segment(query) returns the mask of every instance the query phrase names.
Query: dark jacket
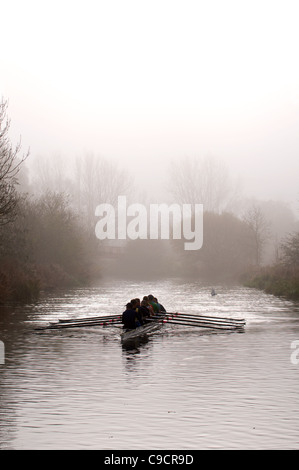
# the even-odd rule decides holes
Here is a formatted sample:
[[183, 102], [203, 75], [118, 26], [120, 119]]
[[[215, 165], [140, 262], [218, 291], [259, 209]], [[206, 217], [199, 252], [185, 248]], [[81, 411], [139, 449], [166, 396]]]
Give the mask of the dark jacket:
[[138, 306], [138, 313], [140, 313], [142, 320], [145, 321], [146, 317], [149, 317], [150, 316], [150, 312], [148, 308], [144, 306], [140, 306], [139, 308]]
[[138, 326], [142, 325], [142, 319], [140, 313], [133, 309], [128, 309], [122, 313], [122, 323], [124, 324], [124, 328], [133, 329], [134, 329]]
[[159, 303], [158, 304], [160, 313], [161, 312], [166, 312], [166, 311], [163, 305]]

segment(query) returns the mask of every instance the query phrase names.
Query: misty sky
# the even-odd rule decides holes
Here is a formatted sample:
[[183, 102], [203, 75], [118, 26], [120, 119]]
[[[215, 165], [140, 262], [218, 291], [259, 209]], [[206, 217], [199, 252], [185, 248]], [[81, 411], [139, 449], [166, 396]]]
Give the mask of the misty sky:
[[259, 198], [287, 200], [299, 206], [299, 27], [299, 1], [165, 0], [70, 0], [10, 0], [1, 4], [1, 28], [0, 95], [9, 100], [8, 112], [12, 122], [10, 136], [15, 142], [21, 134], [24, 152], [29, 146], [32, 160], [40, 155], [51, 156], [56, 153], [67, 159], [90, 152], [120, 161], [120, 166], [126, 167], [145, 181], [162, 181], [172, 158], [213, 156], [227, 162], [232, 176], [240, 176], [245, 193]]

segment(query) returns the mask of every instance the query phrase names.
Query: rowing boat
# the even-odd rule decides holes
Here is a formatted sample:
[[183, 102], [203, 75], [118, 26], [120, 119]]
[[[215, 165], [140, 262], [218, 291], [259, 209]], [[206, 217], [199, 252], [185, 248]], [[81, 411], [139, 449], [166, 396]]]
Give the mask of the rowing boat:
[[161, 324], [156, 322], [150, 322], [138, 327], [134, 329], [126, 329], [121, 335], [121, 342], [123, 343], [127, 342], [131, 340], [139, 339], [147, 336], [153, 333], [161, 327]]

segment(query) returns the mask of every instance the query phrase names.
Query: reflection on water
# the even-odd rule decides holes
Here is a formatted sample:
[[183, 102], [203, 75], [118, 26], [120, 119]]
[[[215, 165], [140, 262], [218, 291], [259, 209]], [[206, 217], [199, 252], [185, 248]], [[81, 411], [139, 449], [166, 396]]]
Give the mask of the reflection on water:
[[[260, 448], [299, 448], [298, 420], [299, 416], [299, 365], [291, 364], [291, 342], [299, 339], [299, 306], [254, 290], [237, 287], [216, 287], [217, 296], [211, 296], [211, 286], [174, 281], [160, 283], [128, 283], [106, 284], [96, 288], [72, 290], [43, 298], [37, 305], [0, 310], [0, 338], [5, 344], [5, 364], [0, 366], [0, 449], [49, 449], [54, 448], [77, 449], [143, 449]], [[125, 346], [120, 343], [120, 327], [94, 327], [63, 330], [35, 331], [34, 327], [57, 319], [108, 313], [121, 313], [128, 299], [151, 293], [155, 293], [168, 310], [245, 318], [247, 323], [244, 334], [200, 329], [177, 325], [166, 325], [157, 333], [142, 341], [136, 341]]]

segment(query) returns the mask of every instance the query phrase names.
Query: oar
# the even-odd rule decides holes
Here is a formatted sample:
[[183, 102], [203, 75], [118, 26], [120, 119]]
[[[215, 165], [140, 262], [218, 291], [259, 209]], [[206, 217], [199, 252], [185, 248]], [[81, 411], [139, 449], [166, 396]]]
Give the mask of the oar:
[[[240, 321], [236, 322], [229, 319], [225, 320], [220, 319], [219, 321], [217, 317], [206, 317], [187, 315], [179, 315], [179, 316], [171, 314], [166, 314], [163, 318], [168, 319], [188, 321], [198, 321], [202, 323], [210, 323], [222, 325], [240, 326], [245, 325], [245, 321]], [[162, 318], [158, 316], [154, 318], [160, 319], [158, 318]]]
[[122, 324], [121, 320], [115, 319], [111, 319], [107, 321], [101, 321], [97, 320], [91, 321], [84, 321], [80, 322], [78, 321], [71, 323], [70, 322], [64, 323], [57, 323], [48, 325], [48, 326], [36, 328], [37, 330], [52, 329], [73, 328], [81, 327], [98, 326], [105, 326], [118, 324]]
[[203, 319], [210, 319], [219, 321], [240, 322], [245, 322], [245, 320], [243, 319], [226, 317], [210, 316], [203, 315], [199, 314], [197, 315], [185, 313], [173, 312], [166, 312], [166, 315], [170, 315], [184, 317], [188, 318]]
[[180, 324], [180, 325], [189, 326], [196, 326], [202, 328], [218, 329], [227, 330], [238, 330], [243, 329], [243, 325], [229, 325], [223, 324], [223, 325], [212, 323], [203, 323], [203, 322], [187, 320], [183, 321], [168, 319], [169, 318], [158, 320], [149, 318], [148, 320], [151, 321], [156, 321], [159, 323]]
[[82, 322], [81, 321], [102, 321], [113, 319], [117, 319], [121, 318], [121, 315], [117, 314], [114, 315], [107, 315], [91, 317], [82, 317], [66, 319], [59, 319], [59, 323]]
[[196, 326], [204, 328], [228, 329], [230, 330], [233, 329], [243, 329], [245, 325], [226, 324], [222, 324], [211, 322], [201, 322], [197, 321], [185, 320], [184, 319], [180, 320], [166, 319], [165, 322], [175, 324], [180, 324], [188, 326]]
[[242, 322], [246, 320], [239, 318], [227, 317], [223, 317], [208, 315], [197, 314], [193, 314], [181, 312], [164, 312], [168, 315], [172, 315], [187, 316], [197, 318], [199, 318], [214, 319], [227, 321], [227, 320], [231, 321]]

